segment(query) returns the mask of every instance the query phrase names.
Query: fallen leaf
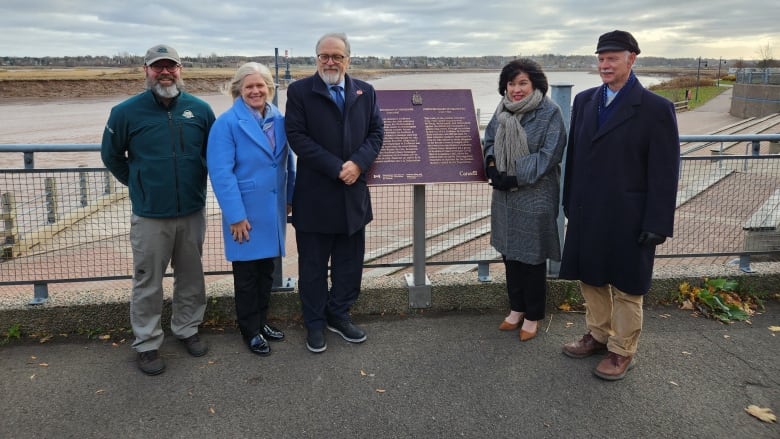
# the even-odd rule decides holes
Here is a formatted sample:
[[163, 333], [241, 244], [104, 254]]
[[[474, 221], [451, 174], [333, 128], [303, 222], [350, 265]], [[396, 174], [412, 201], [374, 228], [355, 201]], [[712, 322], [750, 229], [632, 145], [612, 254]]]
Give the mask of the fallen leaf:
[[47, 335], [49, 336], [42, 337], [39, 341], [40, 344], [45, 343], [53, 338], [51, 335]]
[[723, 337], [726, 339], [730, 338], [730, 335], [726, 334], [725, 333]]
[[567, 303], [563, 303], [558, 306], [559, 310], [566, 312], [571, 311], [571, 306]]
[[682, 354], [685, 355], [692, 355], [691, 353], [686, 351], [682, 351]]
[[30, 380], [33, 380], [35, 378], [36, 374], [32, 374], [30, 377]]
[[385, 389], [376, 389], [376, 392], [379, 393], [385, 393]]
[[681, 309], [686, 310], [693, 310], [694, 308], [693, 303], [689, 300], [686, 299], [682, 304], [680, 307]]
[[574, 325], [574, 323], [572, 322], [566, 322], [565, 325], [566, 328], [568, 328]]
[[31, 360], [35, 360], [38, 358], [35, 356], [31, 356], [31, 358], [30, 356]]
[[780, 332], [780, 326], [769, 326], [768, 329], [772, 332]]
[[112, 345], [114, 347], [118, 347], [119, 345], [115, 342], [113, 342]]
[[361, 369], [360, 371], [360, 375], [362, 376], [366, 376], [367, 375], [365, 371]]
[[675, 386], [679, 386], [679, 384], [673, 381], [669, 381], [669, 383]]
[[106, 392], [104, 389], [99, 389], [94, 393], [97, 394], [102, 394]]
[[776, 422], [776, 417], [769, 408], [764, 408], [754, 405], [750, 405], [744, 410], [751, 415], [764, 422]]
[[39, 363], [39, 366], [43, 367], [47, 367], [50, 365], [47, 363]]
[[209, 410], [210, 414], [213, 414], [211, 415], [215, 414], [215, 409], [213, 407], [209, 407]]
[[104, 335], [102, 335], [98, 337], [101, 340], [108, 340], [112, 337], [110, 335], [106, 334]]
[[667, 319], [671, 317], [671, 315], [669, 314], [660, 314], [659, 317], [662, 318]]

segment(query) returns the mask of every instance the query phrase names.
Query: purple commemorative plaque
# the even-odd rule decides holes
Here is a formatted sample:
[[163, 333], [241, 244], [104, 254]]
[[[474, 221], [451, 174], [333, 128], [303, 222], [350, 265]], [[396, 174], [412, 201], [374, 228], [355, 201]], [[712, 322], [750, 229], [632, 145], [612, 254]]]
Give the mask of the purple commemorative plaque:
[[384, 122], [384, 141], [379, 156], [367, 173], [368, 183], [373, 185], [400, 184], [449, 183], [485, 181], [480, 135], [475, 113], [471, 90], [377, 90], [377, 99]]

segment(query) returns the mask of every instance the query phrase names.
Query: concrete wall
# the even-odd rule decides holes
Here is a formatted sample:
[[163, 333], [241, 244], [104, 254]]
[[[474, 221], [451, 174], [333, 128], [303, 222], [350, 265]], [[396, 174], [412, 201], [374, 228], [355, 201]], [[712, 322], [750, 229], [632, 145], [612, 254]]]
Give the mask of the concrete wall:
[[741, 118], [761, 117], [776, 113], [780, 113], [780, 85], [758, 84], [734, 84], [730, 111], [730, 115]]

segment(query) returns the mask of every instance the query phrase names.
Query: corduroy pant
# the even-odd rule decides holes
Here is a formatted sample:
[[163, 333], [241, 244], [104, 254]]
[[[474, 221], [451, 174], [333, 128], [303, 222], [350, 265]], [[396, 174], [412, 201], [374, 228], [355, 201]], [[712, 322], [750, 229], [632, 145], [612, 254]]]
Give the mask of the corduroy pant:
[[608, 284], [603, 286], [593, 286], [580, 282], [581, 291], [586, 303], [586, 324], [596, 341], [607, 344], [608, 351], [624, 356], [631, 356], [636, 353], [643, 322], [643, 296], [628, 294]]

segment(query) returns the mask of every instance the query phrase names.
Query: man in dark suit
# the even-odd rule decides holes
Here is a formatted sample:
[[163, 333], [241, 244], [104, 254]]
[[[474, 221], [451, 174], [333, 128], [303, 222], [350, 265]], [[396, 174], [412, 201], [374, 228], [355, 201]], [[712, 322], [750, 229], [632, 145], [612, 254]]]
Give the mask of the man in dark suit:
[[[324, 333], [326, 327], [350, 342], [360, 343], [366, 340], [365, 332], [351, 322], [349, 311], [360, 293], [365, 247], [365, 227], [373, 218], [370, 196], [366, 181], [366, 172], [378, 156], [383, 141], [384, 129], [373, 86], [346, 75], [350, 60], [350, 45], [345, 34], [332, 32], [321, 37], [316, 45], [317, 74], [291, 83], [287, 91], [285, 122], [288, 140], [297, 157], [296, 189], [292, 201], [292, 223], [295, 228], [299, 260], [299, 291], [307, 334], [307, 349], [318, 354], [327, 348]], [[330, 262], [331, 286], [328, 289], [328, 266]]]
[[589, 332], [579, 340], [563, 346], [563, 353], [574, 358], [582, 358], [606, 351], [607, 355], [596, 367], [594, 374], [606, 380], [620, 380], [632, 368], [642, 325], [642, 299], [650, 287], [656, 246], [672, 236], [679, 168], [679, 139], [674, 107], [671, 102], [645, 89], [633, 74], [632, 67], [640, 50], [634, 37], [628, 32], [617, 30], [602, 35], [597, 44], [598, 66], [603, 85], [579, 93], [574, 100], [566, 160], [562, 203], [568, 222], [560, 271], [560, 278], [578, 280], [586, 303], [586, 322]]

